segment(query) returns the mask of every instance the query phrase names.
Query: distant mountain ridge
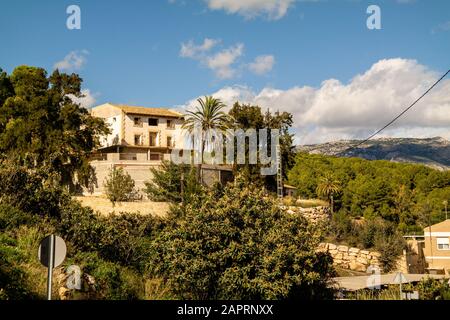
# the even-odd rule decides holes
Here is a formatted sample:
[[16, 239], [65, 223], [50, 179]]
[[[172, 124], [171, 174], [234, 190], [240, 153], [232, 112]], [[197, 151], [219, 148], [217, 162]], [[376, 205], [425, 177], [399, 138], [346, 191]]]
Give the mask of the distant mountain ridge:
[[321, 144], [307, 145], [298, 146], [297, 151], [313, 154], [334, 155], [338, 155], [342, 157], [357, 157], [369, 160], [387, 160], [397, 162], [417, 163], [426, 165], [435, 169], [442, 170], [450, 170], [450, 142], [444, 138], [438, 137], [421, 139], [415, 138], [382, 138], [370, 140], [357, 148], [347, 151], [345, 150], [355, 145], [361, 140], [342, 140], [334, 142], [329, 142]]

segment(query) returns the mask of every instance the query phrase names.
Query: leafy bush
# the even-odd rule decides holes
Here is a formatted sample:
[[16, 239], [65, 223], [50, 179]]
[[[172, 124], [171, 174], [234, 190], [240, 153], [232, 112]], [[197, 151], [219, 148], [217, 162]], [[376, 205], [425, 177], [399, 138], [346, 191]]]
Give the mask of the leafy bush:
[[12, 300], [36, 298], [29, 286], [28, 277], [26, 271], [20, 265], [24, 258], [20, 251], [16, 250], [17, 240], [0, 233], [0, 300]]
[[239, 181], [234, 185], [227, 185], [221, 198], [216, 198], [211, 194], [205, 198], [199, 197], [184, 208], [184, 213], [172, 227], [165, 228], [153, 243], [153, 250], [150, 271], [166, 280], [173, 293], [179, 297], [193, 299], [273, 299], [292, 298], [315, 299], [332, 297], [332, 291], [327, 285], [333, 273], [331, 257], [327, 254], [314, 252], [319, 241], [319, 228], [309, 224], [303, 217], [290, 215], [283, 212], [275, 202], [265, 197], [263, 192]]
[[104, 243], [100, 253], [103, 257], [111, 261], [116, 261], [120, 263], [134, 267], [138, 270], [144, 270], [150, 254], [149, 250], [151, 241], [160, 231], [164, 227], [164, 223], [160, 218], [149, 215], [143, 216], [137, 213], [120, 213], [122, 214], [108, 216], [105, 220], [105, 235], [103, 238]]
[[135, 213], [130, 213], [112, 214], [106, 217], [102, 216], [95, 212], [90, 208], [82, 207], [80, 203], [74, 201], [62, 210], [61, 219], [58, 228], [59, 232], [79, 251], [93, 252], [97, 251], [102, 258], [108, 260], [135, 267], [138, 269], [144, 268], [148, 254], [148, 243], [159, 231], [163, 226], [163, 222], [160, 218], [149, 215], [145, 216]]
[[61, 216], [58, 226], [58, 231], [62, 236], [73, 244], [75, 248], [81, 251], [93, 251], [101, 249], [103, 245], [102, 239], [105, 234], [105, 225], [100, 215], [88, 207], [84, 207], [78, 202], [72, 201], [62, 209]]
[[10, 205], [0, 203], [0, 231], [6, 230], [10, 230], [18, 227], [23, 224], [28, 224], [36, 221], [35, 217], [16, 208]]
[[61, 204], [68, 201], [69, 197], [61, 187], [56, 176], [44, 168], [39, 168], [32, 170], [25, 167], [19, 166], [11, 162], [0, 163], [0, 203], [5, 203], [26, 212], [42, 216], [47, 216], [58, 217], [60, 212], [59, 209]]
[[330, 224], [328, 230], [328, 234], [331, 239], [328, 241], [335, 241], [339, 243], [344, 241], [351, 245], [355, 245], [356, 242], [355, 237], [355, 227], [352, 222], [351, 218], [344, 212], [340, 211], [333, 214], [331, 218]]
[[117, 264], [113, 262], [106, 261], [99, 257], [97, 253], [93, 252], [85, 253], [77, 253], [73, 258], [68, 261], [69, 264], [75, 264], [79, 266], [83, 273], [87, 273], [95, 278], [96, 299], [119, 300], [133, 300], [143, 298], [144, 294], [144, 280], [141, 275], [130, 269]]
[[[184, 200], [184, 202], [189, 202], [190, 197], [196, 193], [201, 192], [202, 188], [198, 182], [195, 168], [184, 164], [178, 164], [168, 161], [163, 161], [163, 162], [160, 168], [152, 168], [150, 169], [153, 176], [152, 180], [145, 183], [146, 187], [145, 192], [150, 200], [155, 201], [166, 201], [176, 203], [178, 203]], [[182, 184], [183, 182], [183, 187], [184, 199], [182, 199]], [[184, 175], [184, 180], [182, 181], [182, 175]]]
[[391, 271], [392, 269], [396, 267], [396, 262], [399, 257], [402, 253], [405, 247], [405, 243], [403, 238], [399, 234], [395, 233], [396, 234], [378, 235], [375, 245], [375, 250], [379, 252], [381, 255], [379, 259], [384, 271], [387, 272]]
[[419, 292], [419, 298], [422, 300], [450, 300], [450, 286], [447, 280], [443, 280], [427, 278], [422, 280], [422, 281], [418, 283], [417, 288]]
[[114, 206], [116, 202], [125, 201], [132, 201], [136, 199], [139, 194], [135, 188], [135, 183], [129, 174], [119, 167], [120, 168], [113, 168], [109, 173], [104, 183], [104, 186], [106, 195], [113, 205]]

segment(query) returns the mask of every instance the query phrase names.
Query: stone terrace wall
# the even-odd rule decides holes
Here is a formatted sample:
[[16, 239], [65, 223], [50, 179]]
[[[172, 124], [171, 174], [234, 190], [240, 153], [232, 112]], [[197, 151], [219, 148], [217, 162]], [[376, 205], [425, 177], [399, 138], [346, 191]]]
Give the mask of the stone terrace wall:
[[321, 207], [323, 206], [308, 208], [304, 208], [293, 206], [285, 207], [284, 205], [283, 208], [287, 213], [294, 214], [299, 214], [305, 217], [309, 221], [314, 223], [326, 221], [330, 219], [330, 211], [329, 207]]
[[[348, 269], [353, 271], [366, 272], [369, 266], [378, 267], [382, 271], [382, 266], [379, 260], [381, 255], [379, 252], [359, 249], [360, 248], [350, 247], [343, 245], [337, 245], [330, 243], [321, 243], [319, 246], [318, 251], [328, 252], [332, 256], [334, 265], [344, 269]], [[410, 268], [408, 263], [406, 250], [402, 255], [396, 260], [394, 270], [391, 270], [392, 272], [397, 271], [397, 272], [410, 273]]]
[[350, 247], [343, 245], [337, 245], [329, 243], [321, 243], [318, 250], [330, 253], [333, 259], [333, 264], [341, 268], [355, 271], [366, 272], [369, 266], [375, 266], [381, 269], [381, 265], [379, 261], [380, 254], [379, 252], [357, 249], [359, 248]]

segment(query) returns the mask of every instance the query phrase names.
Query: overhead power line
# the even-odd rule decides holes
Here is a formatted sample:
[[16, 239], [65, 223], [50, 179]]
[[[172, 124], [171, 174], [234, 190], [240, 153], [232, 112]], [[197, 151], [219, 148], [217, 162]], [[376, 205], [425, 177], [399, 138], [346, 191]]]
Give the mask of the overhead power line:
[[337, 154], [334, 155], [339, 155], [357, 148], [358, 147], [363, 144], [370, 140], [388, 127], [401, 117], [404, 114], [409, 110], [417, 103], [426, 95], [442, 80], [450, 73], [450, 69], [441, 77], [426, 91], [417, 99], [409, 106], [389, 122], [381, 128], [379, 129], [374, 133], [362, 141], [358, 142], [357, 144], [337, 153]]

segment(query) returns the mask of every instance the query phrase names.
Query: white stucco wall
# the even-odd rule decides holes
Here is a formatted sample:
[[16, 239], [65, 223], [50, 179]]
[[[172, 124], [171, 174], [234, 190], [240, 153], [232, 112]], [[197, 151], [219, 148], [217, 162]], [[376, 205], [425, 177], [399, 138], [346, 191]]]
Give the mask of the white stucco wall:
[[[149, 143], [150, 132], [155, 132], [158, 134], [157, 139], [157, 146], [163, 147], [167, 147], [167, 137], [171, 136], [174, 142], [174, 148], [183, 148], [183, 140], [181, 136], [181, 127], [182, 123], [180, 119], [151, 116], [136, 115], [128, 114], [125, 117], [125, 142], [130, 145], [134, 145], [134, 139], [135, 135], [143, 135], [143, 145], [148, 147]], [[147, 123], [149, 118], [158, 119], [158, 126], [151, 126]], [[139, 117], [142, 123], [142, 127], [138, 127], [134, 125], [134, 117]], [[167, 120], [174, 121], [175, 125], [174, 129], [167, 128]]]
[[121, 136], [121, 129], [122, 117], [123, 116], [119, 115], [117, 116], [109, 117], [104, 119], [106, 123], [109, 127], [111, 131], [111, 132], [108, 136], [102, 137], [101, 142], [101, 146], [104, 147], [120, 144], [121, 139], [120, 134]]

